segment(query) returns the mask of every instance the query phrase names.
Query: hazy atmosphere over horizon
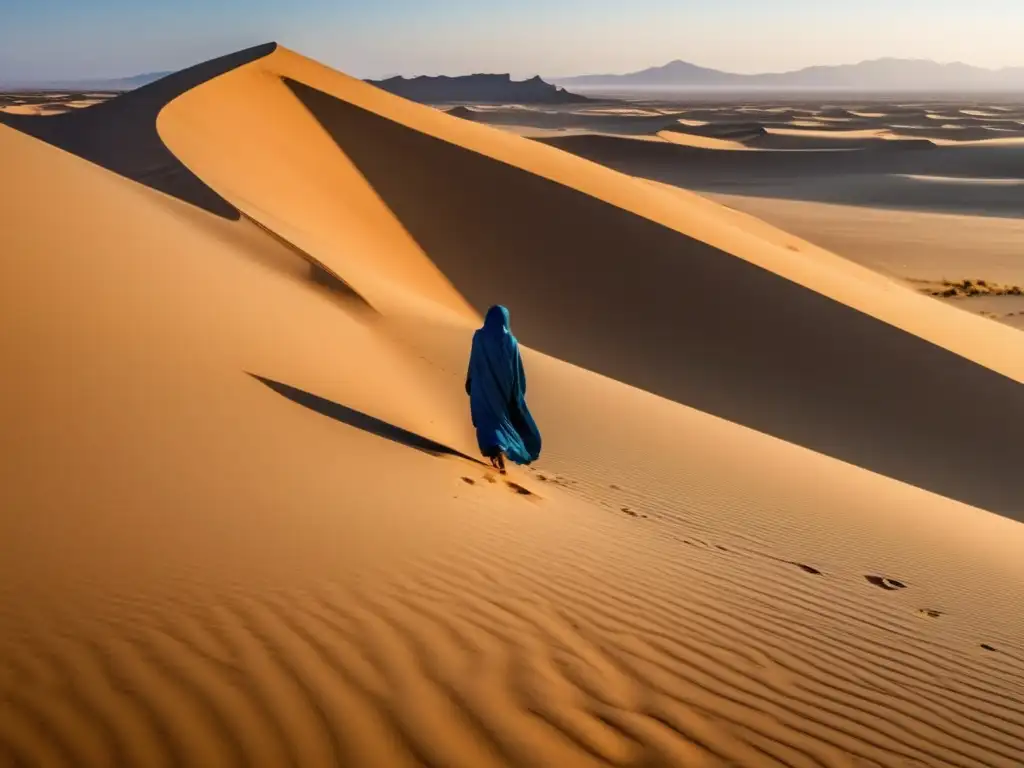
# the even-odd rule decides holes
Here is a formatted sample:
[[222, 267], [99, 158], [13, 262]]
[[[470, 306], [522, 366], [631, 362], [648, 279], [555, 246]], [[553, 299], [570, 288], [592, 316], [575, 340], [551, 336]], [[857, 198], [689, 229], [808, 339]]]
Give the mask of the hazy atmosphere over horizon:
[[128, 76], [148, 71], [176, 69], [253, 44], [274, 40], [357, 76], [376, 77], [398, 74], [460, 74], [483, 71], [552, 76], [631, 71], [677, 59], [735, 72], [781, 71], [817, 64], [841, 64], [882, 57], [921, 58], [996, 67], [1024, 65], [1018, 32], [1024, 27], [1024, 8], [1018, 0], [902, 0], [898, 7], [887, 0], [862, 0], [854, 4], [832, 0], [719, 0], [715, 3], [692, 0], [636, 0], [630, 4], [576, 0], [525, 0], [501, 3], [466, 0], [394, 0], [377, 5], [351, 0], [299, 0], [286, 6], [267, 0], [180, 0], [174, 4], [109, 0], [81, 3], [74, 0], [0, 0], [0, 81]]

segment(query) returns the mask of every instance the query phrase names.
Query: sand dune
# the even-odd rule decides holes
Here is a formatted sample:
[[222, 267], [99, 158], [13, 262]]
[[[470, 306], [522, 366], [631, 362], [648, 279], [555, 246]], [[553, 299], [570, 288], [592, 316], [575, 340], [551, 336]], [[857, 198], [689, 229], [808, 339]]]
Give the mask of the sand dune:
[[680, 131], [666, 130], [658, 133], [658, 137], [669, 143], [705, 149], [736, 150], [747, 151], [751, 149], [738, 140], [718, 138], [696, 134], [685, 133]]
[[[343, 101], [296, 82], [289, 83], [429, 256], [479, 310], [496, 294], [522, 309], [519, 322], [527, 343], [564, 359], [680, 401], [911, 482], [976, 502], [1008, 511], [1016, 509], [1013, 474], [1017, 441], [1008, 425], [984, 429], [985, 438], [970, 436], [978, 426], [934, 426], [933, 415], [983, 387], [996, 422], [1024, 408], [1017, 383], [1024, 372], [1024, 355], [1009, 329], [978, 327], [968, 347], [961, 317], [930, 301], [910, 303], [858, 291], [859, 282], [820, 277], [805, 256], [778, 243], [767, 257], [764, 241], [718, 217], [713, 207], [695, 216], [697, 202], [679, 206], [676, 196], [536, 146], [522, 146], [512, 157], [513, 146], [495, 141], [487, 148], [500, 163], [458, 149], [450, 140], [479, 141], [490, 134], [477, 126], [429, 112], [410, 116], [412, 123], [403, 130], [404, 104], [395, 103], [387, 121], [355, 100]], [[875, 349], [872, 333], [887, 338], [879, 343], [900, 352], [866, 370], [845, 342], [847, 333], [854, 348]], [[953, 373], [970, 389], [910, 396], [936, 375], [949, 379]], [[705, 322], [724, 291], [739, 305], [734, 314], [708, 327]], [[916, 363], [896, 376], [908, 390], [888, 380], [885, 393], [877, 390], [885, 365], [902, 366], [911, 359]], [[985, 468], [964, 452], [981, 438], [994, 447]], [[630, 307], [634, 317], [628, 325], [602, 309], [618, 304]], [[894, 334], [873, 317], [914, 329], [920, 336]], [[679, 287], [696, 278], [701, 284], [680, 306]], [[986, 361], [1000, 376], [965, 364], [964, 358]], [[496, 273], [481, 254], [516, 267]], [[664, 290], [654, 292], [646, 275], [659, 274]], [[945, 456], [929, 469], [920, 455]], [[509, 218], [531, 224], [529, 228], [507, 228]], [[628, 252], [632, 270], [614, 266]], [[750, 397], [749, 380], [760, 381], [758, 396]], [[784, 317], [769, 308], [781, 303], [790, 309]], [[447, 133], [448, 142], [426, 135], [430, 130]], [[581, 271], [580, 257], [600, 267]], [[650, 220], [629, 215], [645, 206]], [[546, 173], [561, 185], [546, 184], [538, 173]], [[777, 274], [758, 268], [768, 258]], [[554, 258], [563, 253], [577, 254], [574, 260]], [[577, 289], [571, 298], [564, 294], [568, 284]], [[959, 353], [944, 358], [943, 346]], [[815, 328], [802, 314], [815, 317]]]
[[[787, 137], [784, 148], [814, 148], [826, 140], [848, 143], [875, 140], [913, 139], [960, 145], [997, 138], [1005, 139], [1024, 137], [1024, 110], [1017, 106], [1003, 106], [998, 113], [963, 108], [962, 103], [888, 105], [885, 112], [873, 112], [822, 103], [784, 103], [779, 106], [711, 103], [638, 102], [625, 109], [615, 106], [617, 118], [616, 133], [642, 135], [658, 128], [650, 116], [660, 114], [677, 118], [677, 126], [703, 127], [700, 135], [746, 134], [744, 141], [755, 142], [763, 148], [774, 148], [780, 144], [776, 137]], [[587, 109], [565, 108], [549, 112], [544, 119], [546, 128], [582, 129], [586, 127], [601, 133], [600, 123], [609, 117], [599, 106]], [[515, 125], [524, 119], [526, 113], [513, 107], [494, 105], [479, 120], [497, 125]]]
[[[1024, 361], [1016, 331], [956, 311], [760, 221], [680, 190], [630, 177], [559, 150], [392, 96], [271, 45], [217, 61], [71, 116], [0, 126], [3, 324], [0, 417], [5, 422], [0, 504], [0, 763], [44, 765], [379, 765], [1016, 766], [1024, 749], [1024, 635], [1019, 473]], [[499, 478], [478, 461], [462, 388], [466, 351], [480, 309], [504, 300], [526, 349], [531, 404], [546, 434], [540, 466]]]
[[[857, 134], [828, 131], [815, 132], [816, 138], [808, 138], [802, 129], [769, 129], [764, 138], [744, 142], [748, 147], [770, 151], [748, 152], [711, 152], [707, 147], [661, 146], [631, 141], [627, 137], [549, 136], [541, 141], [623, 172], [706, 192], [937, 212], [1017, 217], [1020, 212], [1019, 193], [995, 187], [1004, 180], [1024, 178], [1024, 158], [1015, 139], [952, 143], [937, 139], [885, 137], [874, 130]], [[987, 189], [975, 188], [970, 196], [951, 185], [923, 184], [913, 178], [921, 176], [994, 180]]]
[[[1024, 219], [972, 216], [861, 207], [743, 196], [714, 194], [712, 199], [771, 223], [791, 233], [914, 287], [950, 280], [977, 279], [1012, 285], [1024, 285]], [[953, 303], [958, 309], [979, 313], [1017, 328], [1024, 327], [1024, 308], [1012, 297], [985, 298], [981, 297]]]
[[1020, 257], [1024, 244], [1024, 219], [969, 216], [923, 212], [913, 212], [729, 195], [713, 195], [712, 199], [755, 216], [827, 249], [892, 277], [937, 280], [945, 278], [978, 277], [1004, 283], [1024, 283], [1024, 261]]

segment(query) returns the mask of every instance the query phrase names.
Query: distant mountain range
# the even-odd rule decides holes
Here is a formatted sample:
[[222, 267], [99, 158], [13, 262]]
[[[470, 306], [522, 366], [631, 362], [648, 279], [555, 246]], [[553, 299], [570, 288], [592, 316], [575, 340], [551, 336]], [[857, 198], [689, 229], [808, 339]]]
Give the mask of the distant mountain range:
[[509, 74], [475, 74], [464, 76], [450, 77], [446, 76], [395, 77], [382, 80], [367, 80], [371, 84], [397, 95], [413, 101], [433, 104], [459, 102], [480, 103], [556, 104], [584, 102], [589, 101], [587, 97], [572, 93], [546, 82], [538, 76], [524, 81], [513, 81]]
[[942, 64], [926, 60], [884, 58], [850, 65], [814, 66], [782, 73], [738, 74], [703, 67], [679, 60], [664, 65], [626, 74], [587, 75], [549, 79], [559, 85], [581, 89], [620, 88], [684, 88], [830, 89], [876, 91], [938, 91], [981, 90], [1024, 91], [1024, 67], [1014, 67], [992, 70], [960, 63]]
[[122, 78], [67, 79], [63, 80], [0, 82], [0, 90], [17, 91], [69, 91], [73, 92], [94, 91], [100, 92], [117, 91], [129, 91], [153, 82], [171, 74], [171, 71], [146, 73]]
[[[396, 76], [381, 80], [366, 80], [371, 84], [408, 99], [423, 103], [491, 103], [562, 104], [586, 102], [590, 99], [546, 82], [538, 76], [522, 81], [512, 81], [510, 74], [475, 74], [463, 76], [422, 76], [410, 78]], [[0, 91], [67, 91], [72, 92], [95, 91], [130, 91], [160, 79], [172, 72], [153, 72], [123, 78], [99, 79], [0, 82]]]
[[[740, 74], [704, 67], [680, 60], [626, 74], [595, 74], [543, 79], [539, 76], [514, 82], [508, 74], [476, 74], [452, 77], [443, 76], [393, 77], [368, 82], [403, 97], [424, 103], [473, 102], [498, 102], [556, 104], [588, 101], [588, 97], [565, 90], [682, 89], [826, 89], [876, 92], [895, 91], [1024, 91], [1024, 66], [988, 69], [961, 63], [942, 64], [927, 60], [884, 58], [846, 65], [816, 66], [780, 73]], [[171, 73], [160, 71], [121, 78], [67, 79], [63, 80], [0, 82], [0, 90], [83, 91], [128, 91], [153, 82]]]

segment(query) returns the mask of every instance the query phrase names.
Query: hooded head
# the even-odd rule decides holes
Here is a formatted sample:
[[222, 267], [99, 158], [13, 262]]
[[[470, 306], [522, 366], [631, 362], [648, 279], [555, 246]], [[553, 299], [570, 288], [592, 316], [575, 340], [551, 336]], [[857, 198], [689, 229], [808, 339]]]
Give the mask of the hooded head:
[[510, 332], [510, 318], [509, 311], [503, 305], [493, 305], [488, 311], [485, 317], [484, 325], [484, 329], [492, 333], [505, 333]]

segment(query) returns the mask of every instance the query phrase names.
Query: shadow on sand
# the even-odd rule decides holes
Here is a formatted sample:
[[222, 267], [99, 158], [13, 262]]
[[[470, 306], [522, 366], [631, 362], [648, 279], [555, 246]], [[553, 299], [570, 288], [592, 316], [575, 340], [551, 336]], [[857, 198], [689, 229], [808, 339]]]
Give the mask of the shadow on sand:
[[464, 459], [483, 465], [481, 461], [442, 444], [359, 411], [286, 384], [269, 379], [256, 374], [248, 373], [255, 379], [289, 400], [316, 412], [340, 422], [377, 436], [435, 456], [452, 456]]

